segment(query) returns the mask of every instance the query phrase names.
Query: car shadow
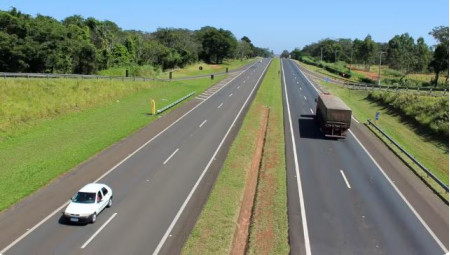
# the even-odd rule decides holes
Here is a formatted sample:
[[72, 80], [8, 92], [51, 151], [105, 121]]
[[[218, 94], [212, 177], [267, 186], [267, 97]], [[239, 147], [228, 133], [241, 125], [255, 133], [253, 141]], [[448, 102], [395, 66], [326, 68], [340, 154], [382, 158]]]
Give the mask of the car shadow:
[[316, 115], [311, 114], [307, 114], [303, 115], [303, 113], [298, 120], [300, 138], [309, 139], [328, 139], [321, 131], [318, 124], [316, 120]]

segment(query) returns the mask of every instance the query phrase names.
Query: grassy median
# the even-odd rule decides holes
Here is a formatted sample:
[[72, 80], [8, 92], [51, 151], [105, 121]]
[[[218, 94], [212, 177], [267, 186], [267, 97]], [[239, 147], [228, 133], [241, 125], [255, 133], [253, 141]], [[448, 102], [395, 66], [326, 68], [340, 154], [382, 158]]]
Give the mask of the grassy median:
[[256, 197], [253, 212], [247, 253], [254, 254], [289, 254], [288, 235], [287, 206], [284, 138], [281, 80], [279, 76], [280, 60], [274, 59], [259, 90], [245, 118], [240, 131], [232, 145], [225, 163], [207, 202], [192, 232], [183, 249], [183, 254], [228, 254], [230, 251], [242, 200], [247, 174], [250, 167], [257, 140], [256, 135], [261, 128], [264, 108], [269, 106], [270, 110], [269, 119], [258, 182]]
[[126, 82], [103, 80], [71, 80], [59, 79], [55, 80], [37, 79], [24, 80], [10, 79], [2, 80], [2, 89], [0, 107], [0, 192], [0, 211], [4, 209], [49, 183], [53, 179], [66, 172], [87, 159], [156, 119], [158, 116], [149, 116], [150, 108], [150, 99], [156, 99], [158, 109], [194, 91], [198, 94], [226, 76], [222, 76], [212, 80], [206, 78], [194, 80], [163, 82]]

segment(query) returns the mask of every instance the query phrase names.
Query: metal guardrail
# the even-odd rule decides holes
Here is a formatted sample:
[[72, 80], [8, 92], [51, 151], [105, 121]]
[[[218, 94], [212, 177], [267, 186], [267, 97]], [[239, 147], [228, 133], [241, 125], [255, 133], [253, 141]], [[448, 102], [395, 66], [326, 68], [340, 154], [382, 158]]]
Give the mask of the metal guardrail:
[[449, 189], [447, 185], [446, 185], [441, 181], [424, 166], [411, 155], [399, 145], [376, 125], [372, 123], [370, 119], [367, 119], [368, 123], [376, 129], [382, 134], [393, 144], [400, 150], [410, 159], [430, 177], [437, 183], [448, 193]]
[[349, 86], [354, 88], [352, 89], [362, 89], [367, 90], [369, 89], [374, 90], [378, 89], [379, 90], [392, 91], [396, 91], [400, 90], [405, 91], [418, 91], [416, 92], [423, 91], [428, 92], [431, 94], [433, 92], [441, 92], [445, 95], [447, 91], [448, 90], [444, 88], [414, 87], [407, 87], [392, 85], [379, 85], [367, 83], [362, 83], [348, 82], [348, 81], [343, 83], [344, 86]]
[[191, 92], [191, 93], [187, 95], [182, 98], [181, 98], [174, 102], [162, 108], [157, 110], [157, 114], [161, 113], [172, 107], [186, 99], [191, 96], [195, 94], [195, 92]]

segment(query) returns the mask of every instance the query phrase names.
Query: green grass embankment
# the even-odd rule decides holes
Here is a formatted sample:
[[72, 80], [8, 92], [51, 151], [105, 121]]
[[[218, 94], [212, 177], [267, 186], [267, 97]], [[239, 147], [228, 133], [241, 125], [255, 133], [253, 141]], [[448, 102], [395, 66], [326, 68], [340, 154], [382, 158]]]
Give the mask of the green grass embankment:
[[71, 80], [59, 79], [55, 80], [37, 79], [24, 80], [8, 79], [0, 81], [0, 125], [1, 129], [0, 137], [4, 140], [0, 140], [0, 195], [0, 211], [15, 203], [92, 156], [151, 122], [158, 116], [149, 116], [150, 108], [150, 99], [155, 99], [158, 109], [194, 91], [200, 93], [213, 84], [219, 82], [224, 76], [213, 80], [207, 78], [183, 81], [161, 82], [125, 82], [102, 80]]
[[286, 179], [284, 145], [283, 113], [281, 83], [278, 73], [280, 69], [280, 59], [274, 59], [260, 88], [245, 118], [242, 126], [236, 138], [231, 147], [226, 160], [208, 200], [192, 232], [183, 249], [182, 254], [228, 254], [230, 251], [242, 200], [247, 174], [251, 166], [252, 157], [257, 141], [257, 133], [261, 130], [263, 111], [266, 106], [270, 108], [269, 119], [259, 176], [257, 190], [250, 231], [248, 247], [248, 253], [253, 254], [289, 254], [287, 211]]

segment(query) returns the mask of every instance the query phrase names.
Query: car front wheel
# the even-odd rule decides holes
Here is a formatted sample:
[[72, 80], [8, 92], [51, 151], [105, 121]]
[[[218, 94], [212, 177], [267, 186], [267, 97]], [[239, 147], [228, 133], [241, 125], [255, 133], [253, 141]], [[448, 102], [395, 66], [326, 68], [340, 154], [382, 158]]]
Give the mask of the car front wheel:
[[95, 212], [92, 216], [91, 223], [95, 223], [97, 216], [97, 215]]

